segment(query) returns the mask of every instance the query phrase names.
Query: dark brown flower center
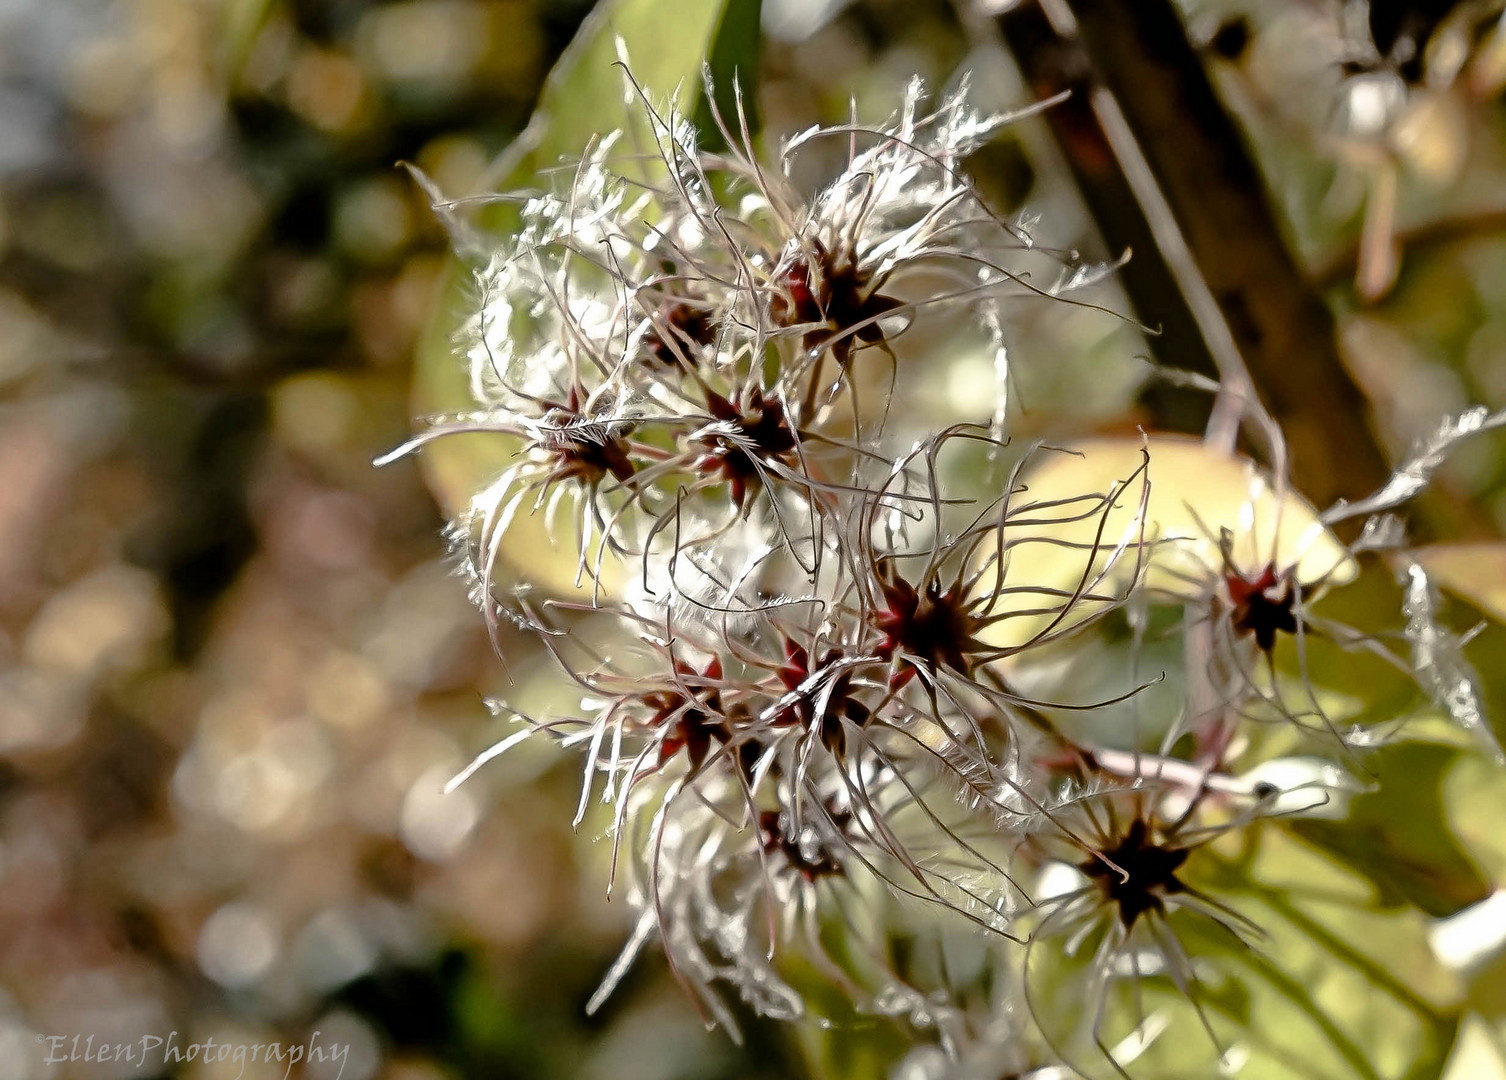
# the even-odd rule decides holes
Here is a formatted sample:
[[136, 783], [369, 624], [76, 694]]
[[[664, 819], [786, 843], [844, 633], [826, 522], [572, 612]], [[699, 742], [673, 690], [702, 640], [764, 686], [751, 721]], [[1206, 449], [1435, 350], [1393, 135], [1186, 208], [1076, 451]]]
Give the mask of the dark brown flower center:
[[621, 423], [593, 421], [581, 412], [581, 401], [584, 395], [573, 387], [565, 403], [551, 403], [544, 415], [537, 443], [554, 461], [550, 480], [574, 479], [590, 484], [599, 482], [609, 475], [626, 482], [634, 475], [635, 468], [625, 436], [629, 428]]
[[716, 683], [723, 677], [720, 661], [714, 657], [701, 673], [680, 662], [675, 663], [675, 670], [682, 680], [689, 679], [704, 685], [689, 688], [673, 687], [644, 694], [640, 701], [651, 711], [647, 723], [652, 728], [670, 727], [660, 744], [659, 764], [663, 765], [683, 748], [692, 771], [698, 771], [708, 755], [713, 741], [724, 744], [731, 740], [730, 724], [723, 713], [720, 690]]
[[1225, 583], [1233, 606], [1231, 616], [1234, 629], [1253, 635], [1260, 649], [1268, 654], [1273, 650], [1278, 632], [1296, 633], [1298, 627], [1294, 609], [1296, 594], [1289, 577], [1278, 574], [1273, 564], [1269, 564], [1253, 580], [1231, 570], [1226, 576]]
[[902, 306], [902, 302], [873, 290], [869, 274], [849, 258], [837, 259], [817, 241], [810, 242], [809, 249], [794, 255], [775, 277], [776, 292], [770, 304], [770, 316], [775, 325], [786, 327], [817, 324], [806, 331], [801, 343], [808, 352], [829, 346], [838, 362], [845, 365], [860, 346], [881, 344], [886, 337], [880, 323], [883, 316]]
[[711, 311], [707, 307], [684, 300], [669, 300], [664, 303], [651, 321], [642, 341], [643, 357], [651, 365], [662, 369], [679, 370], [683, 360], [693, 360], [703, 347], [712, 343], [716, 335]]
[[938, 581], [927, 581], [919, 590], [887, 566], [879, 581], [884, 605], [873, 616], [873, 624], [884, 636], [879, 648], [885, 656], [900, 652], [917, 659], [931, 672], [943, 666], [965, 674], [971, 672], [981, 654], [992, 652], [992, 648], [977, 637], [984, 623], [969, 612], [968, 602], [959, 585], [944, 590]]
[[1117, 906], [1120, 922], [1129, 930], [1140, 917], [1148, 912], [1164, 912], [1164, 897], [1186, 890], [1176, 874], [1187, 858], [1187, 850], [1153, 842], [1147, 824], [1138, 818], [1132, 822], [1121, 840], [1098, 855], [1091, 856], [1079, 864], [1079, 869], [1097, 884], [1107, 899]]
[[[838, 758], [845, 756], [846, 736], [843, 720], [859, 727], [865, 726], [871, 718], [871, 710], [853, 695], [852, 680], [856, 669], [847, 667], [814, 688], [808, 685], [816, 673], [837, 663], [841, 658], [841, 651], [832, 647], [813, 668], [807, 649], [785, 640], [786, 663], [778, 669], [778, 678], [788, 693], [799, 695], [776, 716], [775, 724], [782, 726], [798, 726], [808, 729], [817, 725], [821, 742]], [[818, 719], [816, 712], [818, 702], [824, 706]]]
[[[788, 834], [783, 825], [781, 812], [773, 809], [759, 813], [759, 828], [765, 852], [781, 854], [787, 863], [809, 883], [824, 877], [842, 874], [841, 864], [824, 849], [808, 856], [798, 839]], [[834, 818], [840, 827], [844, 820], [833, 813]]]
[[794, 462], [797, 440], [783, 404], [776, 398], [765, 398], [761, 390], [755, 387], [741, 401], [729, 399], [707, 390], [707, 402], [710, 413], [725, 425], [725, 430], [706, 433], [700, 440], [707, 451], [700, 461], [701, 469], [718, 475], [727, 482], [734, 504], [742, 507], [748, 490], [761, 482], [764, 471], [773, 463], [788, 465]]

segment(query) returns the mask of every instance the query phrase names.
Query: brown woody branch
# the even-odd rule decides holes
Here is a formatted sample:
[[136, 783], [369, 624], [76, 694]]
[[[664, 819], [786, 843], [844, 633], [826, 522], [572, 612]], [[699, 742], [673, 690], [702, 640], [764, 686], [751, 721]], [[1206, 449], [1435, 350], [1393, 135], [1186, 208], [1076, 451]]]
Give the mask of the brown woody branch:
[[[1046, 0], [1021, 4], [998, 18], [999, 27], [1037, 95], [1074, 89], [1072, 106], [1050, 110], [1048, 118], [1109, 246], [1135, 251], [1122, 279], [1142, 319], [1165, 328], [1152, 345], [1162, 363], [1231, 377], [1219, 344], [1232, 345], [1237, 363], [1286, 435], [1295, 483], [1320, 505], [1370, 492], [1388, 476], [1387, 458], [1371, 429], [1368, 404], [1341, 361], [1333, 316], [1286, 248], [1258, 171], [1235, 124], [1223, 108], [1170, 0]], [[1155, 191], [1133, 183], [1135, 165], [1147, 166]], [[1178, 252], [1190, 257], [1194, 281], [1178, 271]], [[1156, 209], [1169, 209], [1171, 222], [1157, 218]], [[1199, 288], [1211, 304], [1199, 307]]]

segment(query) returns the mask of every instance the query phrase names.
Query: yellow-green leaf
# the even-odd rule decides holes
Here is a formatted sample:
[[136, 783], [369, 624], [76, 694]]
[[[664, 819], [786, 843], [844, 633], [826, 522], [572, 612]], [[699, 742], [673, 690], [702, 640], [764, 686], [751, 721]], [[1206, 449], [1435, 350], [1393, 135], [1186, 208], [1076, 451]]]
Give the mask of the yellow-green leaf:
[[[1040, 452], [1022, 477], [1027, 491], [1014, 497], [1017, 523], [1006, 529], [1006, 541], [1024, 541], [1011, 547], [1005, 582], [1069, 590], [1097, 582], [1100, 595], [1122, 586], [1144, 564], [1148, 586], [1179, 597], [1198, 595], [1225, 566], [1219, 536], [1229, 533], [1233, 568], [1252, 577], [1271, 562], [1281, 569], [1293, 567], [1299, 583], [1344, 584], [1354, 579], [1358, 568], [1345, 547], [1324, 527], [1312, 505], [1291, 489], [1279, 490], [1253, 461], [1212, 448], [1196, 439], [1175, 434], [1144, 437], [1095, 438]], [[994, 630], [1001, 645], [1015, 644], [1040, 629], [1041, 618], [1004, 620]], [[1093, 496], [1103, 497], [1117, 491], [1112, 507], [1097, 508]], [[1038, 606], [1039, 597], [1026, 593], [1020, 607]], [[1094, 604], [1082, 604], [1074, 619], [1092, 612]], [[1030, 510], [1031, 504], [1059, 503], [1054, 509]], [[1089, 549], [1098, 546], [1091, 569]]]
[[[644, 113], [620, 63], [625, 56], [636, 84], [657, 106], [671, 99], [676, 109], [687, 112], [699, 94], [701, 67], [722, 18], [724, 0], [608, 0], [590, 16], [547, 79], [536, 111], [525, 131], [493, 166], [484, 187], [504, 190], [535, 182], [537, 173], [581, 152], [592, 137], [619, 128], [642, 127]], [[452, 260], [432, 319], [415, 351], [414, 404], [419, 416], [461, 412], [475, 408], [463, 359], [454, 345], [455, 332], [467, 316], [469, 274], [458, 260]], [[455, 516], [508, 465], [518, 444], [504, 436], [469, 434], [449, 436], [431, 443], [422, 451], [424, 476], [444, 512]], [[572, 543], [555, 546], [541, 517], [524, 512], [511, 524], [501, 553], [511, 565], [527, 564], [534, 582], [555, 593], [573, 589], [577, 553]], [[505, 203], [485, 225], [505, 230]]]
[[1431, 544], [1413, 551], [1411, 555], [1441, 587], [1469, 602], [1501, 622], [1506, 622], [1506, 543], [1496, 542]]

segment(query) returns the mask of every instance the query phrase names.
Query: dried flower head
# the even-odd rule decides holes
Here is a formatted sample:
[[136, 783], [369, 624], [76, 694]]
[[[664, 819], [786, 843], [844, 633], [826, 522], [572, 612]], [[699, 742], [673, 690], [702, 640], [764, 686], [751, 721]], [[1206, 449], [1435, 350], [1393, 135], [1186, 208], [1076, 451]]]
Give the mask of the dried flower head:
[[[641, 153], [606, 134], [519, 205], [520, 227], [474, 267], [474, 311], [460, 334], [476, 410], [436, 420], [397, 454], [454, 432], [503, 434], [514, 451], [454, 527], [477, 600], [494, 632], [504, 618], [535, 639], [574, 699], [538, 719], [498, 705], [521, 726], [454, 781], [525, 740], [547, 738], [583, 757], [578, 825], [595, 797], [609, 807], [614, 883], [638, 912], [637, 928], [591, 1005], [596, 1008], [652, 939], [708, 1017], [734, 1029], [729, 993], [766, 1015], [791, 1019], [814, 1011], [790, 971], [794, 956], [863, 1009], [925, 1030], [948, 1062], [999, 1061], [965, 1044], [1038, 1024], [1041, 1036], [1006, 1066], [1043, 1080], [1086, 1047], [1121, 1073], [1158, 1032], [1145, 1015], [1114, 1027], [1109, 998], [1147, 978], [1170, 980], [1209, 1030], [1200, 967], [1177, 936], [1187, 915], [1248, 941], [1255, 928], [1197, 884], [1199, 850], [1259, 815], [1290, 811], [1294, 787], [1253, 780], [1262, 761], [1251, 721], [1271, 713], [1337, 733], [1302, 667], [1310, 640], [1389, 651], [1312, 611], [1316, 596], [1356, 574], [1355, 552], [1328, 528], [1342, 515], [1385, 511], [1420, 487], [1458, 431], [1446, 429], [1374, 499], [1320, 515], [1289, 490], [1280, 434], [1270, 427], [1268, 470], [1195, 439], [1087, 440], [1060, 452], [1009, 447], [1005, 329], [1020, 298], [1054, 302], [1103, 273], [1042, 250], [1028, 231], [991, 211], [962, 173], [962, 160], [1012, 118], [979, 114], [963, 86], [928, 110], [916, 80], [888, 122], [810, 128], [763, 163], [741, 125], [724, 125], [725, 153], [704, 152], [689, 122], [640, 98]], [[908, 342], [961, 324], [995, 360], [994, 426], [938, 423], [898, 403], [900, 381], [929, 373], [934, 359]], [[1408, 570], [1407, 634], [1428, 691], [1465, 725], [1485, 732], [1459, 641], [1436, 624], [1431, 586]], [[894, 945], [940, 927], [1028, 969], [981, 1017], [943, 964], [900, 963]], [[528, 554], [508, 551], [518, 514], [571, 514], [578, 593], [555, 596], [529, 582]], [[1175, 611], [1182, 697], [1158, 712], [1141, 699], [1165, 674], [1140, 670], [1155, 608]], [[849, 148], [845, 167], [809, 194], [791, 179], [800, 153], [827, 139]], [[1054, 262], [1058, 287], [1034, 286], [1028, 266]], [[1296, 681], [1277, 668], [1289, 640], [1300, 661]], [[1054, 1020], [1059, 1006], [1081, 1019], [1075, 1033]], [[1082, 689], [1084, 666], [1111, 672]], [[497, 572], [509, 558], [522, 581]]]

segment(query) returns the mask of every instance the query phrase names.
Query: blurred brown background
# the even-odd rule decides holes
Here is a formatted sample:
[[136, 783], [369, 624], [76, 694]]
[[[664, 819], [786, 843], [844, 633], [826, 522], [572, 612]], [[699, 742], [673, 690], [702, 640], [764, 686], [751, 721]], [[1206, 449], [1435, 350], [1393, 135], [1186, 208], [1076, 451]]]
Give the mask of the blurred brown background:
[[[377, 472], [369, 463], [410, 431], [411, 351], [433, 308], [448, 242], [397, 161], [416, 162], [448, 192], [467, 194], [526, 121], [543, 78], [591, 5], [585, 0], [0, 0], [0, 1078], [151, 1075], [147, 1069], [43, 1063], [37, 1034], [91, 1032], [111, 1043], [176, 1029], [182, 1040], [343, 1042], [345, 1080], [537, 1077], [775, 1077], [798, 1071], [785, 1036], [752, 1023], [745, 1049], [706, 1033], [656, 956], [643, 962], [599, 1018], [581, 1011], [627, 932], [627, 912], [607, 902], [591, 836], [570, 834], [577, 776], [571, 761], [523, 754], [445, 799], [438, 790], [494, 730], [482, 699], [504, 685], [479, 623], [443, 556], [438, 512], [412, 462]], [[1377, 409], [1379, 442], [1395, 450], [1444, 412], [1476, 400], [1506, 406], [1506, 253], [1499, 93], [1473, 112], [1441, 112], [1419, 130], [1397, 228], [1435, 226], [1379, 307], [1354, 297], [1351, 266], [1374, 176], [1363, 158], [1322, 135], [1368, 98], [1318, 100], [1280, 70], [1277, 53], [1317, 5], [1291, 4], [1292, 26], [1271, 10], [1243, 30], [1254, 42], [1214, 41], [1235, 5], [1185, 5], [1193, 35], [1224, 50], [1209, 60], [1249, 131], [1292, 246], [1336, 313], [1347, 366]], [[932, 0], [769, 3], [761, 101], [771, 130], [844, 117], [850, 93], [883, 109], [912, 71], [939, 82], [971, 64], [989, 104], [1022, 104], [1033, 92], [994, 39], [994, 14]], [[990, 148], [979, 177], [997, 201], [1046, 213], [1054, 243], [1114, 254], [1093, 229], [1066, 162], [1037, 124]], [[1065, 388], [1098, 356], [1147, 348], [1122, 323], [1062, 317], [1021, 345], [1060, 358], [1025, 394], [1107, 427], [1152, 410], [1132, 380], [1079, 395]], [[1462, 450], [1444, 483], [1470, 506], [1478, 535], [1506, 521], [1506, 470], [1494, 445]], [[235, 1065], [183, 1067], [182, 1076], [237, 1077]], [[283, 1066], [246, 1065], [245, 1078], [283, 1076]], [[1286, 87], [1292, 100], [1262, 101], [1260, 88]]]

